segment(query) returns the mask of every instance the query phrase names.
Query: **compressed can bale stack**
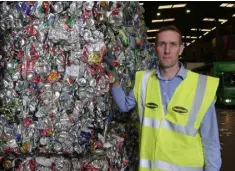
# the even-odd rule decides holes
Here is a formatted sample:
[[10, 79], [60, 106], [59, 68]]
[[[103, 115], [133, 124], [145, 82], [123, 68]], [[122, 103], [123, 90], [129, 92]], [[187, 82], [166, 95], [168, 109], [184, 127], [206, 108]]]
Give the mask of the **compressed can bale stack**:
[[156, 58], [153, 48], [146, 40], [146, 28], [143, 19], [143, 8], [136, 2], [115, 2], [109, 1], [103, 2], [44, 2], [2, 2], [0, 8], [1, 47], [0, 56], [1, 71], [0, 94], [0, 157], [0, 170], [9, 170], [45, 171], [58, 170], [62, 171], [75, 170], [84, 170], [101, 171], [127, 169], [137, 160], [137, 132], [132, 124], [118, 123], [121, 115], [113, 103], [110, 92], [110, 83], [115, 79], [103, 59], [112, 58], [112, 63], [119, 75], [124, 91], [128, 92], [133, 85], [134, 73], [138, 70], [149, 68], [155, 63]]

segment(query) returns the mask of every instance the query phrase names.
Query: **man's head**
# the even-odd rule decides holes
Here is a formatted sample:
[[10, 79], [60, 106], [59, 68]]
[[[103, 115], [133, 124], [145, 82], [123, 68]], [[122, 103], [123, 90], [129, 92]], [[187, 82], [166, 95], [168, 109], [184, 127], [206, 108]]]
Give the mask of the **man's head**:
[[170, 68], [175, 66], [178, 65], [179, 55], [181, 55], [183, 51], [184, 47], [182, 41], [182, 35], [180, 30], [174, 26], [167, 26], [159, 29], [156, 36], [156, 49], [157, 55], [159, 59], [159, 63], [161, 67], [166, 68]]

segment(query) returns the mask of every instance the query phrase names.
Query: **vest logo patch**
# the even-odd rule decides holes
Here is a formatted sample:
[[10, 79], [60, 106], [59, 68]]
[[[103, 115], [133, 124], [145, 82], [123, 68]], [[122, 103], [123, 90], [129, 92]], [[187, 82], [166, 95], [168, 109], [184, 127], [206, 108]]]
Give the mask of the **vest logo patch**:
[[186, 113], [189, 111], [183, 107], [179, 106], [176, 106], [172, 108], [172, 110], [178, 113], [183, 114], [181, 113]]
[[146, 103], [145, 106], [149, 108], [154, 109], [158, 108], [158, 105], [152, 102], [148, 102], [150, 103]]

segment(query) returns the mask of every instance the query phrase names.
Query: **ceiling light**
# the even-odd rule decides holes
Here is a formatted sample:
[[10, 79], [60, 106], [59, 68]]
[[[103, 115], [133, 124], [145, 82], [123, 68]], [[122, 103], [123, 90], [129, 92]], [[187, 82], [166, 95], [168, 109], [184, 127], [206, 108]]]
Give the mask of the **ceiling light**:
[[196, 41], [194, 40], [192, 41], [190, 42], [193, 43]]
[[162, 13], [157, 13], [157, 16], [160, 16], [161, 14]]
[[168, 9], [172, 8], [172, 5], [162, 5], [164, 6], [159, 6], [158, 9]]
[[192, 39], [197, 39], [197, 37], [193, 36], [186, 36], [181, 38]]
[[156, 32], [160, 29], [155, 29], [153, 30], [147, 30], [147, 32]]
[[186, 4], [175, 4], [175, 6], [174, 4], [172, 8], [181, 8], [186, 6]]
[[207, 20], [209, 21], [215, 21], [215, 19], [211, 18], [209, 19]]
[[223, 23], [227, 22], [227, 19], [219, 19], [218, 21], [222, 23], [220, 24], [225, 24]]
[[161, 22], [168, 22], [176, 20], [173, 18], [167, 18], [169, 19], [164, 19], [152, 20], [152, 23]]
[[197, 39], [197, 37], [195, 36], [186, 36], [186, 39]]
[[159, 22], [163, 22], [163, 19], [158, 19], [160, 20], [152, 20], [152, 23]]
[[[204, 29], [199, 28], [198, 30], [203, 32], [212, 31], [210, 29], [206, 29], [202, 28]], [[197, 31], [197, 29], [195, 28], [191, 28], [191, 31]]]
[[215, 27], [214, 27], [210, 30], [215, 30], [217, 28]]
[[206, 32], [203, 34], [204, 36], [208, 34], [210, 32]]
[[225, 7], [229, 4], [227, 3], [223, 3], [219, 6], [221, 7]]
[[223, 22], [220, 24], [225, 24], [223, 23], [227, 22], [227, 20]]
[[199, 36], [199, 38], [200, 40], [202, 36]]
[[140, 6], [143, 6], [145, 4], [143, 3], [139, 3]]
[[233, 7], [235, 5], [233, 4], [227, 4], [226, 7]]
[[217, 21], [222, 22], [227, 21], [227, 19], [220, 19]]
[[215, 21], [215, 19], [213, 18], [204, 18], [203, 21]]
[[186, 10], [186, 13], [190, 13], [191, 12], [188, 8], [188, 10]]
[[212, 30], [208, 29], [200, 29], [200, 31], [206, 32], [210, 32]]
[[168, 18], [170, 19], [164, 19], [164, 22], [174, 21], [176, 19], [172, 18]]
[[232, 17], [235, 17], [235, 14], [233, 14]]
[[227, 3], [223, 3], [219, 6], [221, 7], [225, 7], [230, 8], [235, 6], [235, 4]]
[[182, 36], [182, 38], [185, 38], [185, 36]]
[[147, 37], [147, 39], [155, 39], [157, 37]]
[[192, 43], [186, 43], [186, 46], [188, 46]]

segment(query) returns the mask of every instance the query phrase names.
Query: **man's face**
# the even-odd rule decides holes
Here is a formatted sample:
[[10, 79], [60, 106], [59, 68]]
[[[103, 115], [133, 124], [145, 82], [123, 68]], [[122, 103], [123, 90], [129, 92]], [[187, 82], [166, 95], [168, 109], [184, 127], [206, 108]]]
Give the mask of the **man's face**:
[[156, 44], [156, 51], [159, 59], [159, 63], [161, 67], [166, 68], [170, 68], [178, 64], [178, 60], [179, 56], [183, 51], [184, 47], [181, 43], [180, 40], [180, 34], [174, 31], [163, 31], [156, 36], [158, 36]]

